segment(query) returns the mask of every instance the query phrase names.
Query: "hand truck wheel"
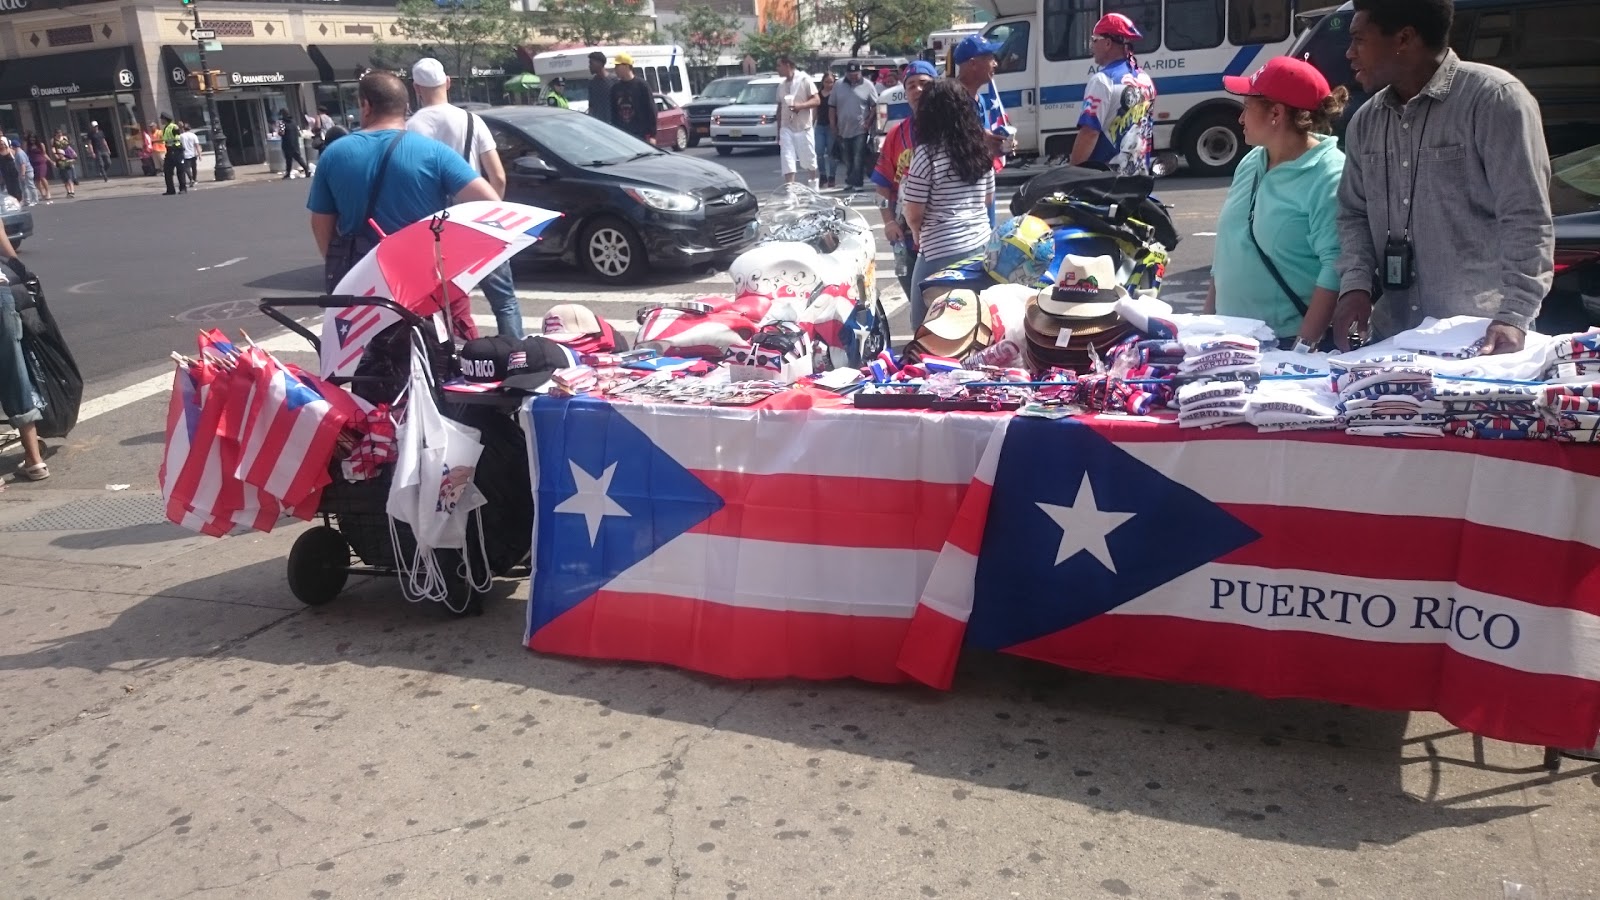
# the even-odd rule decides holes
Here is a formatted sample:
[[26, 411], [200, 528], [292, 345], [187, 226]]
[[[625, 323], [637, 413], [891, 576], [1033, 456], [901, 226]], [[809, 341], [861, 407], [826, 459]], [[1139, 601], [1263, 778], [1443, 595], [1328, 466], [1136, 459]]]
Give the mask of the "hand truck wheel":
[[343, 590], [349, 577], [350, 549], [344, 537], [336, 530], [328, 526], [320, 525], [308, 529], [297, 538], [289, 553], [287, 571], [289, 586], [294, 596], [307, 606], [318, 606], [330, 602]]

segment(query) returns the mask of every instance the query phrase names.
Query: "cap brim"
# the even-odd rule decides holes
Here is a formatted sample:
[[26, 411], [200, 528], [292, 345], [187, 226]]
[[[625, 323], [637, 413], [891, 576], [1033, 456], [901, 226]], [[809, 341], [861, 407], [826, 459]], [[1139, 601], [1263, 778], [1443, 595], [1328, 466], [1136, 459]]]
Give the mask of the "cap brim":
[[1250, 78], [1246, 76], [1223, 76], [1222, 81], [1224, 89], [1229, 93], [1240, 96], [1254, 96], [1258, 95]]
[[541, 334], [540, 336], [559, 343], [569, 343], [585, 339], [591, 337], [591, 333], [559, 332]]
[[500, 390], [530, 393], [535, 392], [551, 379], [552, 372], [548, 371], [538, 371], [511, 376], [500, 382]]

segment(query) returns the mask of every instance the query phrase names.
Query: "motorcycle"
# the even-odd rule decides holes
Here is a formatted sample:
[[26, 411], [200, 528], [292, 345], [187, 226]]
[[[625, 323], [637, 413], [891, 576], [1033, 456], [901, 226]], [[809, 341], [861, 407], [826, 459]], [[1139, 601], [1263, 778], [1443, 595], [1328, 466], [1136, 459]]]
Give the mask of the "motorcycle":
[[735, 295], [642, 308], [638, 346], [681, 355], [728, 355], [746, 347], [762, 328], [781, 322], [796, 323], [812, 344], [815, 371], [863, 365], [889, 346], [889, 326], [876, 288], [876, 248], [874, 235], [865, 217], [842, 202], [801, 185], [786, 185], [762, 207], [762, 239], [734, 260], [729, 269]]

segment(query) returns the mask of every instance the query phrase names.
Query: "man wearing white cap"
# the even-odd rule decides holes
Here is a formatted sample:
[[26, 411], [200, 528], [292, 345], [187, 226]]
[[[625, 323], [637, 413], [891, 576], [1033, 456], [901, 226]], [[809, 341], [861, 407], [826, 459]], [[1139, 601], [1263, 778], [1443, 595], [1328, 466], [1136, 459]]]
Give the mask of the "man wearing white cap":
[[[449, 103], [448, 92], [451, 80], [436, 58], [423, 58], [412, 69], [413, 81], [421, 108], [406, 122], [407, 131], [437, 140], [459, 153], [486, 180], [498, 195], [504, 197], [506, 177], [492, 134], [480, 117]], [[523, 337], [522, 315], [508, 261], [492, 271], [480, 284], [496, 319], [499, 334], [515, 338]]]
[[87, 149], [91, 151], [90, 155], [96, 160], [103, 181], [109, 181], [110, 152], [108, 142], [97, 121], [91, 121]]

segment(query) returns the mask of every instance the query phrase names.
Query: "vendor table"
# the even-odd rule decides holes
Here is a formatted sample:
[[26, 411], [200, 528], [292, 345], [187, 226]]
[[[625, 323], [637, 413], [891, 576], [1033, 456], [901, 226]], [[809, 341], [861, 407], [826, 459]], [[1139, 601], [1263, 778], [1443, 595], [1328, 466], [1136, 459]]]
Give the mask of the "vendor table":
[[949, 687], [962, 646], [993, 649], [1087, 671], [1224, 686], [1271, 697], [1301, 697], [1390, 709], [1431, 710], [1477, 734], [1525, 743], [1589, 747], [1600, 730], [1600, 453], [1593, 448], [1541, 442], [1363, 439], [1328, 433], [1260, 434], [1244, 426], [1195, 432], [1158, 419], [1087, 417], [1054, 420], [996, 414], [858, 411], [830, 396], [799, 390], [750, 409], [537, 398], [524, 407], [537, 501], [534, 576], [525, 641], [536, 650], [590, 657], [661, 662], [729, 677], [852, 677]]

